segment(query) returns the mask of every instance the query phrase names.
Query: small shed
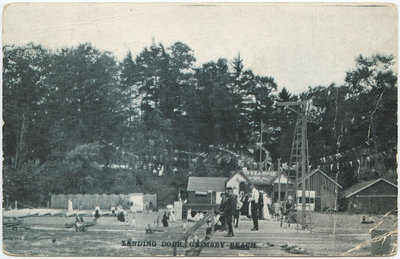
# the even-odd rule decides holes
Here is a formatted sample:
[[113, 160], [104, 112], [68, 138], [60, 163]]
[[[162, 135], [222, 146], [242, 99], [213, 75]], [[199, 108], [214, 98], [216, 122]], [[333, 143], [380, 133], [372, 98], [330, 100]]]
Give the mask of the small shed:
[[305, 189], [308, 191], [315, 191], [315, 211], [333, 210], [338, 208], [338, 201], [339, 193], [343, 187], [340, 185], [321, 170], [319, 169], [314, 169], [307, 175], [299, 180], [298, 184], [298, 190], [301, 190], [301, 185], [305, 180]]
[[376, 179], [367, 181], [363, 181], [355, 184], [343, 192], [341, 202], [344, 208], [351, 212], [362, 213], [378, 213], [376, 214], [386, 213], [393, 210], [397, 208], [397, 196], [398, 192], [397, 185], [383, 178]]
[[282, 171], [281, 171], [272, 179], [271, 180], [272, 190], [271, 197], [273, 202], [274, 202], [278, 201], [279, 197], [279, 191], [280, 193], [280, 201], [283, 201], [288, 198], [285, 195], [287, 190], [287, 196], [291, 195], [293, 197], [295, 193], [295, 183], [290, 179], [288, 177], [286, 173]]
[[220, 194], [225, 191], [226, 181], [227, 183], [228, 178], [224, 177], [189, 177], [187, 189], [188, 195], [187, 203], [192, 204], [216, 204], [220, 203]]

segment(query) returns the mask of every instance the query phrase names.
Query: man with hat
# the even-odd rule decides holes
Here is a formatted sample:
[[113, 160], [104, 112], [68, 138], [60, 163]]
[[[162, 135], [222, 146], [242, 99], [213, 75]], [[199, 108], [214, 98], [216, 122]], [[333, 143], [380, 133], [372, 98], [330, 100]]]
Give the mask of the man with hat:
[[226, 230], [225, 219], [225, 217], [224, 212], [227, 199], [225, 193], [221, 193], [220, 195], [221, 199], [221, 203], [219, 208], [220, 214], [219, 220], [221, 223], [222, 229], [221, 227], [221, 232]]
[[232, 224], [232, 220], [234, 212], [236, 208], [237, 200], [237, 196], [233, 194], [233, 188], [228, 186], [226, 189], [225, 196], [226, 194], [226, 201], [224, 209], [225, 222], [228, 227], [228, 234], [224, 236], [227, 237], [232, 237], [234, 236]]
[[251, 229], [251, 231], [255, 231], [259, 230], [258, 221], [258, 209], [259, 203], [258, 205], [259, 199], [259, 193], [257, 189], [255, 188], [254, 184], [252, 184], [250, 185], [251, 191], [251, 214], [253, 221], [253, 229]]

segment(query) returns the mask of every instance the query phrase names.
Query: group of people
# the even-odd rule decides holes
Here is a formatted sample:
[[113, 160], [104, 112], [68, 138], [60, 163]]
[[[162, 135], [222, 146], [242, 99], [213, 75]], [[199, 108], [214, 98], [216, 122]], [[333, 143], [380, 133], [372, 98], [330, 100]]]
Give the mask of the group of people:
[[[253, 219], [253, 226], [252, 231], [256, 231], [259, 230], [259, 226], [258, 222], [260, 209], [263, 205], [262, 195], [261, 198], [259, 192], [252, 183], [250, 186], [251, 191], [250, 195], [242, 194], [240, 198], [237, 197], [237, 195], [233, 194], [233, 188], [228, 186], [225, 192], [221, 194], [221, 204], [219, 208], [219, 220], [221, 223], [222, 227], [220, 231], [226, 231], [226, 228], [228, 228], [228, 233], [225, 237], [234, 237], [233, 223], [237, 229], [239, 222], [239, 214], [249, 216]], [[249, 206], [250, 208], [250, 216], [249, 213]]]
[[273, 205], [273, 214], [276, 219], [277, 219], [281, 218], [281, 227], [283, 221], [288, 222], [289, 228], [291, 223], [296, 223], [297, 219], [296, 213], [297, 209], [296, 205], [293, 201], [293, 199], [291, 195], [290, 194], [284, 202], [278, 202], [278, 200], [277, 199]]
[[116, 216], [117, 216], [117, 220], [121, 222], [125, 222], [125, 213], [123, 208], [122, 205], [118, 205], [120, 206], [117, 206], [117, 208], [113, 207], [111, 207], [111, 213]]

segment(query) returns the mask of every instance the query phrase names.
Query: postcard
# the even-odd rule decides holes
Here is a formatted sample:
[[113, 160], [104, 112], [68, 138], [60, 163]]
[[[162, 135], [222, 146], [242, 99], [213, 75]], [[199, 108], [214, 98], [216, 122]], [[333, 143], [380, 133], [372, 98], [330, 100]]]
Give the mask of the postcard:
[[3, 80], [2, 84], [3, 148], [2, 186], [3, 254], [11, 256], [205, 256], [209, 257], [228, 256], [395, 256], [398, 245], [397, 129], [398, 13], [396, 4], [379, 2], [357, 3], [180, 2], [168, 3], [142, 2], [63, 2], [17, 2], [4, 5], [2, 23]]

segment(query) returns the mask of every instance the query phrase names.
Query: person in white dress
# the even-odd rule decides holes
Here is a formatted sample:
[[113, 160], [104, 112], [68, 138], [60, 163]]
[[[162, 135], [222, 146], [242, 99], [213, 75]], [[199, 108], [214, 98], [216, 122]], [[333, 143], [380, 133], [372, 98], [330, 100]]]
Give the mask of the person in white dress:
[[271, 200], [267, 194], [265, 193], [263, 194], [264, 202], [263, 213], [264, 219], [268, 219], [271, 218], [271, 215], [269, 211], [269, 207], [271, 206]]
[[70, 198], [68, 201], [68, 212], [72, 212], [73, 210], [73, 204]]

